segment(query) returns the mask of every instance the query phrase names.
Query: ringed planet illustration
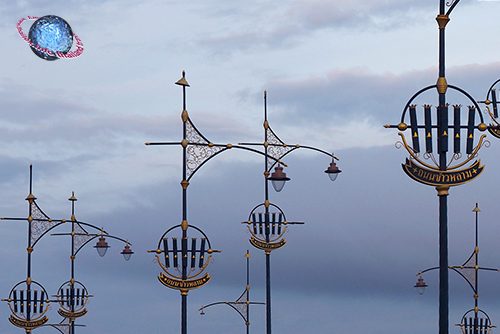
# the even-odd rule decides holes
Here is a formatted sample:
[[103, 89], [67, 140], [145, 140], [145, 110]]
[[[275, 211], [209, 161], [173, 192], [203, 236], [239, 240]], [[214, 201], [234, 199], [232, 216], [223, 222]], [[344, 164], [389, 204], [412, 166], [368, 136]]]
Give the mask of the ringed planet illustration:
[[[17, 22], [17, 26], [18, 34], [27, 42], [34, 53], [40, 58], [51, 61], [63, 58], [69, 59], [79, 57], [83, 52], [83, 44], [79, 38], [74, 34], [69, 24], [63, 18], [53, 15], [48, 15], [41, 17], [34, 17], [28, 16], [28, 20], [36, 20], [32, 25], [27, 36], [23, 31], [21, 24], [27, 19], [23, 18]], [[76, 50], [70, 52], [74, 39], [76, 42]]]

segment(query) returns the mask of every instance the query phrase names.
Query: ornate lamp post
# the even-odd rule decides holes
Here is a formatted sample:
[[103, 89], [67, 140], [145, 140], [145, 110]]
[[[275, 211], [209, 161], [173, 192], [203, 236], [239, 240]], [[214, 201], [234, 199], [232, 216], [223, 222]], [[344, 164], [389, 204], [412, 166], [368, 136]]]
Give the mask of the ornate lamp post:
[[[448, 264], [447, 199], [450, 187], [462, 184], [471, 181], [481, 173], [484, 168], [477, 159], [479, 149], [484, 145], [488, 146], [490, 142], [484, 141], [486, 135], [482, 134], [478, 140], [475, 136], [476, 130], [483, 132], [488, 129], [477, 102], [465, 91], [458, 87], [448, 84], [445, 75], [445, 28], [450, 19], [449, 15], [461, 0], [448, 1], [440, 0], [439, 14], [436, 18], [439, 29], [439, 70], [437, 83], [426, 87], [417, 92], [407, 103], [403, 110], [400, 123], [396, 125], [386, 125], [385, 127], [399, 129], [402, 142], [397, 142], [397, 147], [404, 147], [408, 152], [410, 157], [403, 166], [404, 171], [415, 181], [436, 187], [439, 200], [439, 279], [440, 283], [439, 306], [439, 334], [447, 334], [449, 326], [448, 313], [449, 290], [448, 285]], [[432, 107], [428, 104], [424, 104], [421, 116], [417, 117], [417, 107], [414, 100], [424, 93], [434, 89], [438, 92], [438, 103], [434, 120], [432, 114]], [[451, 108], [447, 100], [447, 93], [450, 89], [456, 92], [470, 104], [467, 111], [463, 112], [460, 104], [456, 104]], [[409, 140], [401, 133], [407, 130], [411, 131]], [[420, 137], [425, 142], [425, 149], [420, 149]], [[437, 145], [433, 147], [433, 139], [437, 138]], [[452, 154], [449, 160], [447, 154], [451, 149]], [[451, 140], [454, 146], [449, 145]], [[465, 137], [465, 143], [461, 138]]]
[[[32, 192], [32, 166], [30, 166], [30, 192], [26, 199], [29, 203], [28, 218], [1, 218], [2, 220], [27, 221], [28, 225], [27, 270], [27, 276], [26, 280], [19, 282], [11, 289], [8, 299], [1, 299], [7, 302], [12, 314], [9, 319], [12, 324], [23, 329], [29, 334], [33, 329], [46, 325], [50, 325], [62, 332], [58, 327], [69, 326], [71, 334], [75, 332], [74, 319], [86, 314], [84, 307], [90, 295], [82, 284], [74, 279], [74, 259], [79, 250], [86, 244], [98, 236], [102, 237], [105, 232], [93, 225], [75, 220], [74, 211], [74, 195], [70, 199], [72, 203], [72, 216], [70, 221], [65, 220], [54, 220], [50, 218], [40, 209]], [[51, 230], [67, 222], [72, 222], [72, 232], [58, 235], [72, 235], [71, 270], [71, 279], [60, 287], [59, 291], [54, 300], [49, 299], [49, 295], [43, 286], [32, 279], [32, 253], [37, 242]], [[66, 318], [59, 325], [48, 324], [48, 318], [46, 314], [50, 302], [58, 302], [61, 307], [59, 314]], [[101, 230], [101, 234], [91, 234], [87, 232], [88, 228]], [[129, 243], [122, 239], [107, 235], [109, 237]]]
[[[70, 279], [62, 284], [59, 288], [56, 297], [59, 303], [59, 309], [57, 313], [68, 320], [66, 325], [69, 326], [69, 334], [75, 334], [75, 319], [84, 316], [87, 312], [86, 307], [89, 297], [94, 297], [88, 293], [87, 288], [80, 282], [75, 279], [75, 262], [76, 256], [82, 248], [93, 240], [100, 238], [94, 247], [102, 258], [110, 247], [104, 238], [109, 238], [118, 240], [124, 243], [125, 247], [121, 253], [127, 262], [133, 253], [130, 247], [131, 244], [126, 240], [109, 234], [96, 226], [77, 220], [75, 216], [75, 203], [77, 200], [73, 192], [71, 197], [67, 200], [71, 201], [72, 209], [71, 220], [66, 222], [71, 223], [71, 233], [55, 233], [50, 235], [57, 236], [71, 236], [71, 254]], [[51, 326], [58, 328], [64, 324], [60, 324]], [[90, 233], [91, 229], [97, 232]]]
[[[182, 191], [182, 220], [181, 224], [174, 226], [166, 231], [160, 238], [157, 248], [148, 252], [156, 254], [156, 260], [163, 270], [157, 278], [164, 286], [181, 291], [181, 334], [187, 334], [187, 298], [189, 290], [203, 286], [211, 279], [207, 271], [202, 277], [210, 261], [212, 254], [220, 251], [212, 249], [209, 239], [203, 231], [194, 225], [188, 224], [187, 191], [190, 179], [203, 164], [214, 155], [232, 146], [224, 146], [211, 144], [196, 128], [189, 118], [186, 108], [186, 89], [189, 85], [183, 71], [183, 77], [175, 83], [183, 87], [183, 111], [181, 115], [183, 122], [183, 138], [181, 142], [146, 143], [146, 145], [181, 145], [183, 149], [183, 174], [181, 183]], [[191, 244], [188, 240], [188, 230], [190, 232]], [[192, 233], [197, 234], [194, 239]], [[163, 253], [163, 259], [159, 258]], [[200, 242], [196, 241], [199, 237]]]
[[[292, 152], [300, 148], [307, 149], [322, 153], [332, 158], [330, 165], [324, 172], [329, 175], [329, 177], [333, 182], [341, 171], [336, 165], [335, 160], [339, 159], [332, 154], [317, 148], [309, 146], [295, 145], [287, 145], [274, 133], [269, 124], [267, 114], [267, 94], [265, 91], [264, 96], [264, 142], [260, 143], [241, 143], [238, 145], [257, 146], [263, 146], [264, 150], [264, 202], [254, 207], [250, 213], [248, 220], [241, 223], [248, 225], [248, 229], [251, 235], [250, 243], [255, 247], [265, 252], [266, 258], [266, 333], [271, 334], [272, 330], [271, 285], [271, 260], [270, 262], [271, 251], [276, 250], [284, 246], [286, 242], [283, 236], [289, 225], [296, 224], [304, 224], [304, 222], [288, 222], [282, 209], [269, 201], [269, 180], [274, 188], [278, 193], [283, 189], [285, 182], [290, 180], [283, 171], [282, 165], [286, 166], [282, 161], [283, 158]], [[275, 167], [275, 171], [271, 175], [272, 167]], [[259, 208], [263, 212], [258, 212]]]
[[[305, 148], [326, 154], [332, 158], [332, 162], [325, 172], [329, 175], [331, 180], [335, 180], [340, 171], [334, 161], [338, 159], [332, 154], [314, 147], [296, 145], [288, 146], [277, 137], [271, 129], [267, 120], [267, 103], [265, 103], [265, 119], [264, 123], [265, 139], [263, 143], [241, 143], [237, 145], [227, 144], [214, 144], [197, 129], [189, 117], [186, 108], [186, 89], [189, 85], [183, 71], [182, 78], [175, 83], [183, 87], [183, 109], [181, 116], [183, 123], [183, 139], [179, 142], [164, 142], [146, 143], [146, 145], [181, 145], [183, 149], [183, 178], [181, 182], [182, 190], [182, 223], [168, 230], [160, 239], [157, 249], [148, 252], [156, 253], [157, 260], [164, 271], [159, 277], [160, 282], [168, 287], [180, 290], [182, 298], [181, 319], [181, 334], [187, 334], [187, 294], [190, 289], [204, 285], [209, 279], [208, 273], [200, 279], [190, 282], [187, 274], [188, 266], [184, 264], [175, 266], [180, 271], [178, 276], [169, 271], [170, 256], [181, 255], [183, 259], [194, 254], [204, 255], [205, 249], [195, 248], [197, 242], [193, 241], [192, 249], [188, 249], [187, 234], [188, 227], [192, 227], [202, 234], [208, 244], [208, 240], [201, 230], [189, 224], [187, 220], [187, 189], [190, 180], [199, 169], [211, 159], [223, 152], [233, 148], [246, 150], [264, 156], [265, 164], [265, 200], [264, 204], [266, 212], [262, 227], [266, 229], [267, 238], [263, 239], [258, 244], [258, 238], [253, 238], [255, 246], [266, 251], [266, 312], [267, 334], [271, 334], [270, 271], [270, 249], [278, 249], [273, 244], [271, 229], [269, 222], [269, 214], [268, 181], [272, 181], [276, 191], [281, 191], [285, 182], [289, 180], [283, 172], [281, 158], [299, 148]], [[180, 248], [174, 248], [174, 239], [172, 239], [172, 248], [168, 248], [168, 244], [162, 243], [167, 233], [177, 226], [183, 230]], [[196, 277], [205, 270], [206, 264], [197, 269]], [[264, 147], [264, 152], [248, 147], [256, 145]], [[277, 164], [274, 174], [269, 178], [271, 170]], [[163, 265], [159, 254], [164, 254]], [[214, 251], [209, 247], [208, 252], [210, 254]], [[280, 248], [286, 242], [282, 239]], [[191, 265], [190, 270], [196, 270]], [[285, 225], [290, 224], [284, 221]]]
[[[451, 266], [449, 267], [467, 281], [474, 293], [474, 307], [465, 313], [462, 317], [460, 324], [455, 325], [460, 327], [463, 334], [478, 334], [480, 333], [489, 334], [493, 326], [489, 317], [485, 312], [478, 307], [479, 292], [478, 287], [478, 274], [479, 270], [494, 271], [500, 271], [500, 269], [488, 268], [479, 266], [478, 257], [479, 250], [478, 243], [478, 215], [480, 211], [476, 202], [476, 207], [472, 210], [475, 214], [475, 247], [470, 257], [460, 266]], [[423, 280], [422, 275], [424, 273], [435, 269], [439, 269], [439, 267], [434, 267], [419, 272], [416, 276], [419, 276], [418, 282], [415, 286], [419, 294], [423, 294], [425, 289], [427, 286]]]
[[225, 302], [216, 302], [206, 305], [202, 306], [199, 310], [201, 315], [205, 315], [204, 310], [209, 307], [222, 304], [227, 305], [234, 309], [241, 316], [245, 323], [246, 329], [246, 334], [250, 334], [250, 305], [256, 305], [258, 304], [263, 305], [266, 303], [258, 302], [250, 302], [250, 296], [249, 269], [249, 265], [250, 255], [248, 249], [245, 256], [246, 258], [246, 287], [242, 294], [233, 302], [223, 301]]

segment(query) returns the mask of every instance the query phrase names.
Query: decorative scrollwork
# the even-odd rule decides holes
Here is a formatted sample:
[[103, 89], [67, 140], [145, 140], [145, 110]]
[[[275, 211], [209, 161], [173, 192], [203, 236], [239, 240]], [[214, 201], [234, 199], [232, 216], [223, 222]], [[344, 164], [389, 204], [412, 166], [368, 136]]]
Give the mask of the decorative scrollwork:
[[436, 170], [440, 170], [439, 169], [438, 165], [434, 166], [428, 164], [422, 161], [419, 156], [419, 153], [415, 151], [412, 147], [409, 146], [406, 142], [405, 135], [404, 137], [403, 133], [399, 132], [398, 135], [401, 137], [402, 141], [400, 144], [402, 148], [403, 147], [407, 150], [411, 157], [423, 165], [430, 169]]
[[437, 166], [439, 165], [436, 159], [435, 158], [434, 154], [431, 152], [425, 152], [423, 156], [425, 158], [423, 159], [429, 160], [429, 159], [433, 161], [433, 163]]
[[188, 118], [186, 125], [186, 135], [189, 145], [187, 149], [187, 177], [189, 178], [200, 165], [215, 154], [225, 149], [225, 147], [219, 146], [210, 146], [210, 143], [206, 139], [196, 128]]
[[[272, 233], [268, 236], [270, 236], [269, 242], [274, 242], [281, 239], [286, 232], [288, 232], [288, 226], [284, 226], [280, 234], [272, 234]], [[263, 233], [254, 233], [254, 231], [252, 231], [252, 228], [249, 224], [248, 229], [249, 233], [255, 238], [262, 242], [267, 242], [266, 239], [266, 235]]]
[[[404, 134], [400, 132], [397, 134], [401, 136], [402, 141], [397, 141], [395, 144], [396, 148], [404, 147], [408, 152], [412, 158], [424, 166], [431, 169], [435, 170], [439, 170], [439, 165], [432, 152], [427, 152], [423, 154], [424, 159], [428, 160], [430, 159], [436, 165], [434, 166], [426, 163], [420, 159], [419, 155], [420, 154], [407, 144]], [[459, 168], [465, 165], [473, 159], [478, 156], [478, 151], [483, 147], [489, 147], [491, 143], [487, 140], [485, 140], [486, 135], [482, 135], [477, 146], [473, 148], [472, 152], [467, 157], [464, 161], [458, 163], [452, 166], [453, 161], [457, 161], [462, 157], [462, 153], [454, 153], [451, 158], [447, 166], [447, 170], [451, 170]]]
[[31, 214], [33, 219], [31, 223], [31, 245], [35, 244], [42, 235], [47, 231], [56, 225], [58, 222], [50, 220], [50, 218], [39, 208], [37, 204], [33, 201], [30, 205], [31, 205]]
[[500, 126], [500, 124], [497, 120], [497, 117], [495, 117], [490, 108], [488, 107], [490, 106], [486, 106], [486, 111], [487, 109], [486, 113], [488, 113], [492, 121], [498, 126]]
[[456, 270], [462, 274], [464, 278], [468, 281], [471, 286], [474, 286], [476, 281], [476, 264], [477, 256], [476, 252], [474, 252], [467, 262], [463, 264], [464, 265], [459, 268], [455, 268]]
[[89, 240], [95, 237], [95, 235], [90, 235], [80, 224], [76, 223], [74, 226], [74, 230], [75, 234], [74, 239], [74, 253], [77, 253], [79, 249], [85, 245]]
[[279, 160], [290, 151], [294, 149], [294, 147], [289, 147], [274, 133], [270, 127], [266, 128], [267, 136], [267, 141], [269, 145], [268, 148], [268, 165], [271, 166], [278, 160]]
[[244, 289], [246, 290], [243, 293], [232, 305], [242, 316], [246, 321], [248, 319], [247, 304], [249, 301], [248, 294], [248, 290]]

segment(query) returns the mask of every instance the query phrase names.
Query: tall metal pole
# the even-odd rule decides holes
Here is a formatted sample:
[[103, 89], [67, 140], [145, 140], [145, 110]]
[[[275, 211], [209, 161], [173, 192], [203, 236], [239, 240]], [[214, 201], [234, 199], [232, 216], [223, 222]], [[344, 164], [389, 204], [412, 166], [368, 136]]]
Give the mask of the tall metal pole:
[[[448, 241], [447, 218], [447, 199], [449, 186], [438, 186], [437, 188], [439, 199], [439, 281], [439, 334], [448, 334], [449, 330], [449, 309], [448, 262]], [[439, 96], [438, 133], [439, 165], [440, 170], [446, 171], [447, 167], [448, 134], [448, 107], [446, 103], [446, 95], [447, 85], [445, 75], [445, 26], [449, 19], [445, 14], [445, 0], [440, 0], [440, 10], [437, 19], [439, 26], [439, 75], [437, 84]]]
[[[478, 290], [478, 270], [475, 270], [475, 299], [475, 306], [474, 311], [475, 309], [474, 315], [475, 313], [474, 322], [474, 334], [478, 334], [478, 303], [478, 299], [477, 297], [479, 293]], [[479, 210], [476, 202], [476, 208], [474, 209], [475, 213], [475, 242], [476, 262], [476, 266], [478, 266], [478, 214]]]
[[[461, 0], [446, 1], [440, 0], [439, 13], [436, 18], [439, 30], [439, 57], [438, 78], [435, 85], [427, 86], [416, 93], [407, 103], [403, 111], [401, 122], [397, 125], [386, 125], [387, 128], [397, 128], [402, 139], [396, 146], [406, 148], [411, 157], [402, 166], [407, 175], [416, 181], [436, 188], [439, 201], [439, 334], [449, 334], [449, 326], [448, 227], [448, 219], [447, 200], [450, 187], [460, 185], [468, 182], [480, 175], [484, 167], [480, 165], [480, 160], [476, 160], [478, 151], [485, 143], [484, 139], [487, 135], [481, 135], [478, 143], [474, 147], [474, 130], [484, 131], [490, 128], [484, 123], [482, 114], [477, 103], [467, 92], [460, 88], [447, 83], [445, 72], [445, 28], [450, 19], [449, 15]], [[432, 114], [430, 105], [424, 105], [424, 122], [419, 124], [417, 118], [415, 99], [423, 93], [433, 88], [437, 89], [438, 95], [437, 118], [435, 125], [432, 124]], [[469, 106], [467, 124], [462, 124], [461, 117], [461, 109], [459, 104], [454, 106], [452, 126], [450, 123], [446, 95], [448, 88], [460, 93], [470, 101], [473, 106]], [[437, 150], [438, 158], [434, 159], [432, 140], [434, 131], [437, 135]], [[452, 159], [448, 161], [447, 154], [449, 150], [450, 133], [453, 133]], [[462, 133], [466, 131], [465, 140], [466, 156], [462, 155], [461, 147]], [[420, 148], [419, 133], [424, 132], [425, 150]], [[411, 147], [402, 132], [411, 129]], [[479, 115], [480, 123], [476, 125], [475, 114]], [[409, 116], [409, 124], [405, 123], [405, 115]], [[433, 163], [426, 163], [429, 158]]]
[[[266, 333], [271, 334], [272, 331], [271, 326], [271, 287], [270, 266], [271, 268], [270, 260], [271, 250], [265, 250], [266, 258]], [[265, 156], [264, 155], [265, 163], [265, 174], [264, 172], [265, 180], [265, 226], [266, 242], [270, 243], [269, 242], [270, 231], [269, 230], [270, 226], [269, 213], [269, 182], [267, 172], [268, 174], [268, 146], [266, 145], [264, 146]], [[267, 113], [267, 93], [265, 90], [264, 95], [264, 123], [265, 143], [269, 142], [268, 141], [268, 134], [267, 130], [268, 126]]]
[[[72, 230], [71, 235], [71, 273], [70, 298], [71, 312], [74, 313], [75, 311], [75, 305], [74, 301], [75, 291], [74, 285], [75, 279], [74, 280], [75, 274], [75, 263], [74, 265], [75, 257], [75, 232], [76, 234], [75, 227], [75, 223], [76, 219], [75, 214], [75, 203], [76, 199], [73, 194], [69, 199], [71, 202], [72, 209], [71, 220], [71, 226]], [[75, 334], [75, 319], [70, 317], [70, 323], [69, 330], [70, 334]]]
[[250, 255], [248, 249], [247, 252], [245, 256], [246, 258], [246, 282], [247, 300], [246, 311], [247, 315], [246, 330], [246, 334], [250, 333], [249, 329], [250, 309], [250, 301], [249, 303], [250, 297], [249, 298], [250, 283], [249, 278], [250, 278], [249, 274], [250, 264], [249, 266]]
[[[31, 288], [31, 254], [33, 250], [32, 240], [31, 235], [32, 237], [32, 223], [33, 219], [32, 204], [35, 198], [32, 194], [32, 165], [30, 165], [30, 192], [27, 198], [29, 202], [29, 216], [28, 221], [29, 219], [28, 230], [28, 245], [27, 252], [28, 250], [27, 263], [27, 300], [29, 301], [31, 300], [30, 296]], [[30, 307], [27, 307], [26, 319], [29, 321], [31, 320]]]
[[[181, 290], [181, 334], [187, 334], [187, 300], [188, 290]], [[182, 228], [182, 280], [187, 280], [187, 263], [185, 266], [185, 261], [187, 261], [187, 228]], [[187, 185], [182, 184], [182, 215], [183, 227], [186, 223], [187, 226]], [[187, 179], [187, 145], [183, 145], [183, 184]], [[183, 93], [183, 115], [186, 111], [186, 85], [182, 85]], [[186, 142], [187, 140], [187, 126], [186, 122], [183, 122], [183, 141]], [[185, 73], [183, 70], [183, 78], [185, 78]]]

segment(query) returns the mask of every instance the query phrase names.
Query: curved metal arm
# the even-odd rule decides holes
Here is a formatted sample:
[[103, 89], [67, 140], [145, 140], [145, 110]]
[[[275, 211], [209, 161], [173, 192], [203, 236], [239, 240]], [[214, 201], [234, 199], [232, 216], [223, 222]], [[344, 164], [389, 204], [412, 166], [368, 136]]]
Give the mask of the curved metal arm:
[[[91, 234], [84, 234], [89, 237], [92, 237], [87, 240], [81, 245], [79, 246], [74, 254], [75, 257], [81, 249], [91, 241], [97, 238], [98, 237], [104, 236], [121, 241], [127, 244], [132, 245], [129, 241], [119, 237], [112, 235], [105, 231], [103, 229], [91, 224], [85, 222], [77, 221], [64, 221], [61, 223], [75, 223], [81, 225], [82, 225], [93, 228], [97, 230], [101, 231], [101, 233]], [[72, 233], [53, 233], [55, 234], [50, 234], [54, 236], [72, 235]], [[59, 226], [62, 224], [58, 224], [51, 228], [51, 229], [57, 226]]]
[[[311, 150], [319, 152], [327, 155], [333, 159], [340, 160], [336, 157], [335, 157], [333, 153], [330, 153], [321, 149], [309, 146], [304, 146], [296, 145], [295, 147], [281, 156], [280, 156], [278, 160], [276, 161], [269, 167], [268, 171], [269, 173], [272, 169], [280, 159], [286, 156], [297, 149], [302, 148]], [[270, 143], [270, 146], [281, 146], [279, 145], [271, 145]]]
[[[191, 174], [188, 178], [187, 181], [189, 181], [200, 168], [206, 163], [219, 154], [228, 150], [232, 148], [240, 149], [250, 151], [254, 153], [260, 154], [266, 157], [265, 153], [255, 149], [242, 146], [238, 145], [232, 145], [229, 147], [226, 145], [218, 145], [214, 144], [213, 146], [217, 146], [221, 147], [222, 146], [226, 146], [226, 148], [220, 151], [215, 153], [200, 164]], [[268, 158], [275, 160], [275, 164], [279, 162], [279, 159], [277, 159], [273, 157], [268, 155]], [[204, 145], [197, 144], [195, 145], [202, 146], [209, 146], [205, 144], [202, 144]]]
[[[451, 266], [447, 269], [451, 269], [460, 275], [470, 286], [474, 293], [477, 293], [476, 289], [474, 287], [468, 279], [459, 271], [453, 266]], [[426, 272], [431, 271], [437, 269], [439, 269], [439, 267], [432, 267], [419, 272], [415, 275], [418, 276]], [[500, 271], [499, 269], [482, 267], [478, 267], [478, 270], [498, 271]], [[475, 269], [472, 267], [470, 267], [470, 269]]]
[[[66, 332], [57, 327], [60, 327], [69, 326], [69, 324], [65, 324], [63, 323], [65, 319], [58, 324], [46, 324], [39, 327], [47, 327], [49, 326], [55, 329], [59, 332], [63, 334], [66, 334]], [[76, 324], [72, 324], [72, 326], [85, 327], [86, 327], [86, 325]]]
[[197, 311], [201, 311], [205, 308], [215, 305], [221, 304], [225, 304], [230, 306], [242, 317], [243, 321], [247, 322], [248, 320], [244, 316], [238, 309], [231, 305], [231, 303], [226, 301], [227, 302], [217, 302], [204, 306]]
[[[407, 111], [414, 99], [424, 92], [430, 89], [435, 88], [438, 86], [436, 85], [431, 85], [421, 89], [410, 98], [404, 108], [403, 111], [401, 118], [401, 123], [404, 123], [404, 119]], [[456, 86], [450, 85], [447, 87], [458, 91], [465, 95], [474, 105], [475, 106], [480, 118], [481, 122], [484, 122], [483, 116], [481, 112], [481, 110], [476, 100], [473, 99], [471, 95], [462, 89]]]
[[[164, 233], [160, 238], [159, 240], [157, 249], [160, 249], [163, 238], [171, 231], [176, 228], [182, 227], [181, 223], [172, 227], [165, 232]], [[195, 226], [191, 225], [188, 225], [188, 228], [194, 228], [204, 236], [209, 247], [211, 250], [211, 245], [209, 239], [205, 233], [200, 229]], [[147, 251], [150, 252], [156, 252], [156, 250], [150, 250], [152, 251]], [[219, 251], [213, 250], [214, 252], [218, 252]]]
[[220, 301], [222, 302], [217, 302], [206, 305], [201, 307], [198, 311], [203, 311], [204, 309], [214, 305], [225, 304], [229, 306], [237, 312], [242, 318], [246, 323], [248, 320], [237, 308], [232, 305], [233, 304], [242, 304], [247, 305], [247, 304], [251, 305], [252, 304], [256, 304], [265, 305], [265, 303], [263, 302], [230, 302], [226, 301], [224, 302]]
[[500, 79], [499, 79], [495, 81], [490, 87], [487, 92], [486, 100], [489, 100], [489, 96], [491, 92], [491, 91], [495, 85], [499, 82], [500, 82]]
[[453, 10], [460, 1], [461, 0], [452, 0], [452, 3], [450, 7], [446, 13], [447, 16], [449, 16]]
[[[209, 143], [187, 143], [187, 145], [196, 146], [224, 147], [225, 148], [213, 154], [209, 157], [204, 160], [200, 165], [196, 167], [189, 177], [187, 179], [188, 182], [200, 168], [213, 158], [219, 154], [233, 148], [245, 150], [265, 156], [265, 153], [255, 149], [247, 147], [241, 146], [246, 144], [231, 145], [233, 144], [214, 144], [207, 141]], [[149, 143], [149, 142], [144, 144], [148, 146], [155, 145], [159, 146], [162, 145], [182, 145], [182, 142], [157, 142]], [[271, 156], [267, 156], [270, 158], [278, 162], [278, 159]], [[262, 143], [257, 145], [263, 145]]]
[[[482, 124], [484, 121], [483, 116], [480, 109], [479, 105], [478, 105], [476, 100], [474, 100], [472, 96], [468, 93], [462, 89], [456, 86], [450, 85], [447, 86], [460, 92], [470, 99], [469, 100], [473, 103], [477, 110], [480, 117]], [[459, 0], [457, 0], [458, 3]]]

